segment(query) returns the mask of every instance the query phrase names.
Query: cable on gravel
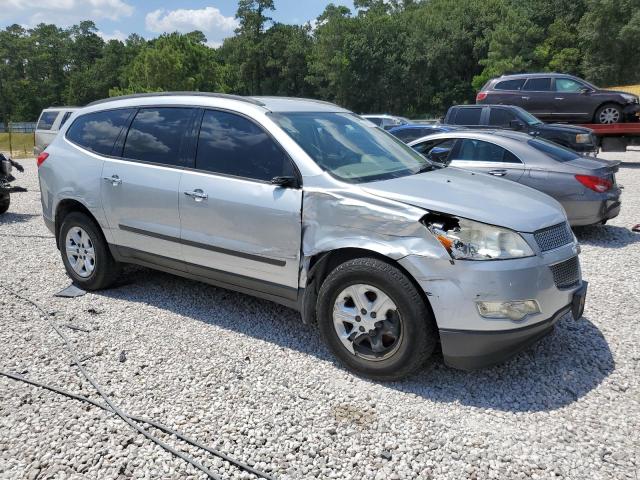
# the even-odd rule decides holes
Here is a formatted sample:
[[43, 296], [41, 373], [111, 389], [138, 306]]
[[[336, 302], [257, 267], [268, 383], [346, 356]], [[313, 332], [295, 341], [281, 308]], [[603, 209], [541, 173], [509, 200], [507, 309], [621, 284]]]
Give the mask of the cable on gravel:
[[222, 478], [190, 456], [175, 449], [140, 426], [136, 422], [148, 424], [166, 433], [173, 435], [189, 444], [221, 458], [241, 469], [267, 480], [275, 480], [271, 476], [237, 460], [231, 458], [222, 452], [206, 446], [164, 425], [149, 419], [129, 415], [116, 406], [102, 388], [93, 378], [82, 365], [82, 361], [78, 356], [71, 342], [57, 324], [51, 320], [50, 315], [41, 305], [15, 291], [1, 283], [0, 287], [15, 297], [28, 303], [38, 310], [63, 341], [75, 364], [86, 379], [95, 389], [107, 405], [101, 404], [86, 397], [68, 392], [61, 389], [14, 374], [0, 371], [0, 375], [46, 389], [79, 401], [86, 402], [117, 415], [131, 427], [150, 440], [171, 454], [183, 460], [215, 480], [222, 480]]

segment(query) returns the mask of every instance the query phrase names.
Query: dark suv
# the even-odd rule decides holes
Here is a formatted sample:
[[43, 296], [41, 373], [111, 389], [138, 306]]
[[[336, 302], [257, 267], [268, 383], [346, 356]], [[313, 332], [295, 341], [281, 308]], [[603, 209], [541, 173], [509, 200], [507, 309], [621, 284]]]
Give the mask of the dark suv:
[[529, 74], [507, 75], [488, 81], [476, 97], [476, 104], [499, 104], [520, 106], [543, 120], [587, 123], [610, 124], [637, 120], [640, 107], [638, 96], [629, 93], [600, 89], [582, 79], [569, 75], [553, 73], [543, 73], [541, 74]]
[[505, 105], [462, 105], [450, 107], [442, 124], [479, 128], [498, 128], [515, 130], [525, 132], [532, 136], [538, 136], [574, 150], [581, 153], [595, 152], [598, 148], [598, 141], [592, 130], [581, 126], [562, 124], [546, 124], [520, 107]]

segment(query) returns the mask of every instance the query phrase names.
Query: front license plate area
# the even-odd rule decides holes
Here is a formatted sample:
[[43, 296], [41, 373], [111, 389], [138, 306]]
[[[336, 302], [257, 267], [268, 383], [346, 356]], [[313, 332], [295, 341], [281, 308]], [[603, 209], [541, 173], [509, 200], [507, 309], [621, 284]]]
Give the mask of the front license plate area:
[[588, 286], [588, 282], [583, 281], [582, 287], [573, 294], [572, 305], [572, 314], [574, 319], [577, 320], [581, 318], [584, 312], [585, 307], [587, 290]]

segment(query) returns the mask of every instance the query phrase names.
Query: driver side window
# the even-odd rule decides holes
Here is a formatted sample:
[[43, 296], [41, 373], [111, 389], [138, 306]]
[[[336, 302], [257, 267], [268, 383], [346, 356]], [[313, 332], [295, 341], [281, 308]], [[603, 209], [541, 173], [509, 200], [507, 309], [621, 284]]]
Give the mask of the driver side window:
[[435, 140], [430, 140], [413, 146], [414, 149], [431, 161], [439, 163], [447, 163], [456, 142], [456, 139], [437, 139]]

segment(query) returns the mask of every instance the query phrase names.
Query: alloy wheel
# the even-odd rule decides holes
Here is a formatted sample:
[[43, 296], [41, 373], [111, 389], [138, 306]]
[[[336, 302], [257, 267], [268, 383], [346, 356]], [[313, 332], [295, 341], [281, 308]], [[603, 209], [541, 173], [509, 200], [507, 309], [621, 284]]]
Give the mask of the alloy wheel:
[[87, 278], [91, 276], [95, 269], [96, 264], [95, 259], [95, 251], [91, 239], [85, 230], [79, 227], [72, 227], [67, 233], [65, 241], [65, 251], [70, 265], [76, 274], [82, 278]]
[[367, 284], [353, 284], [346, 288], [338, 295], [333, 307], [333, 321], [335, 331], [343, 345], [350, 353], [368, 360], [377, 361], [387, 359], [395, 353], [401, 343], [403, 332], [402, 319], [394, 302], [388, 295], [378, 288]]
[[620, 112], [615, 108], [611, 107], [607, 107], [602, 110], [599, 115], [599, 122], [602, 124], [609, 124], [618, 123], [620, 119]]

